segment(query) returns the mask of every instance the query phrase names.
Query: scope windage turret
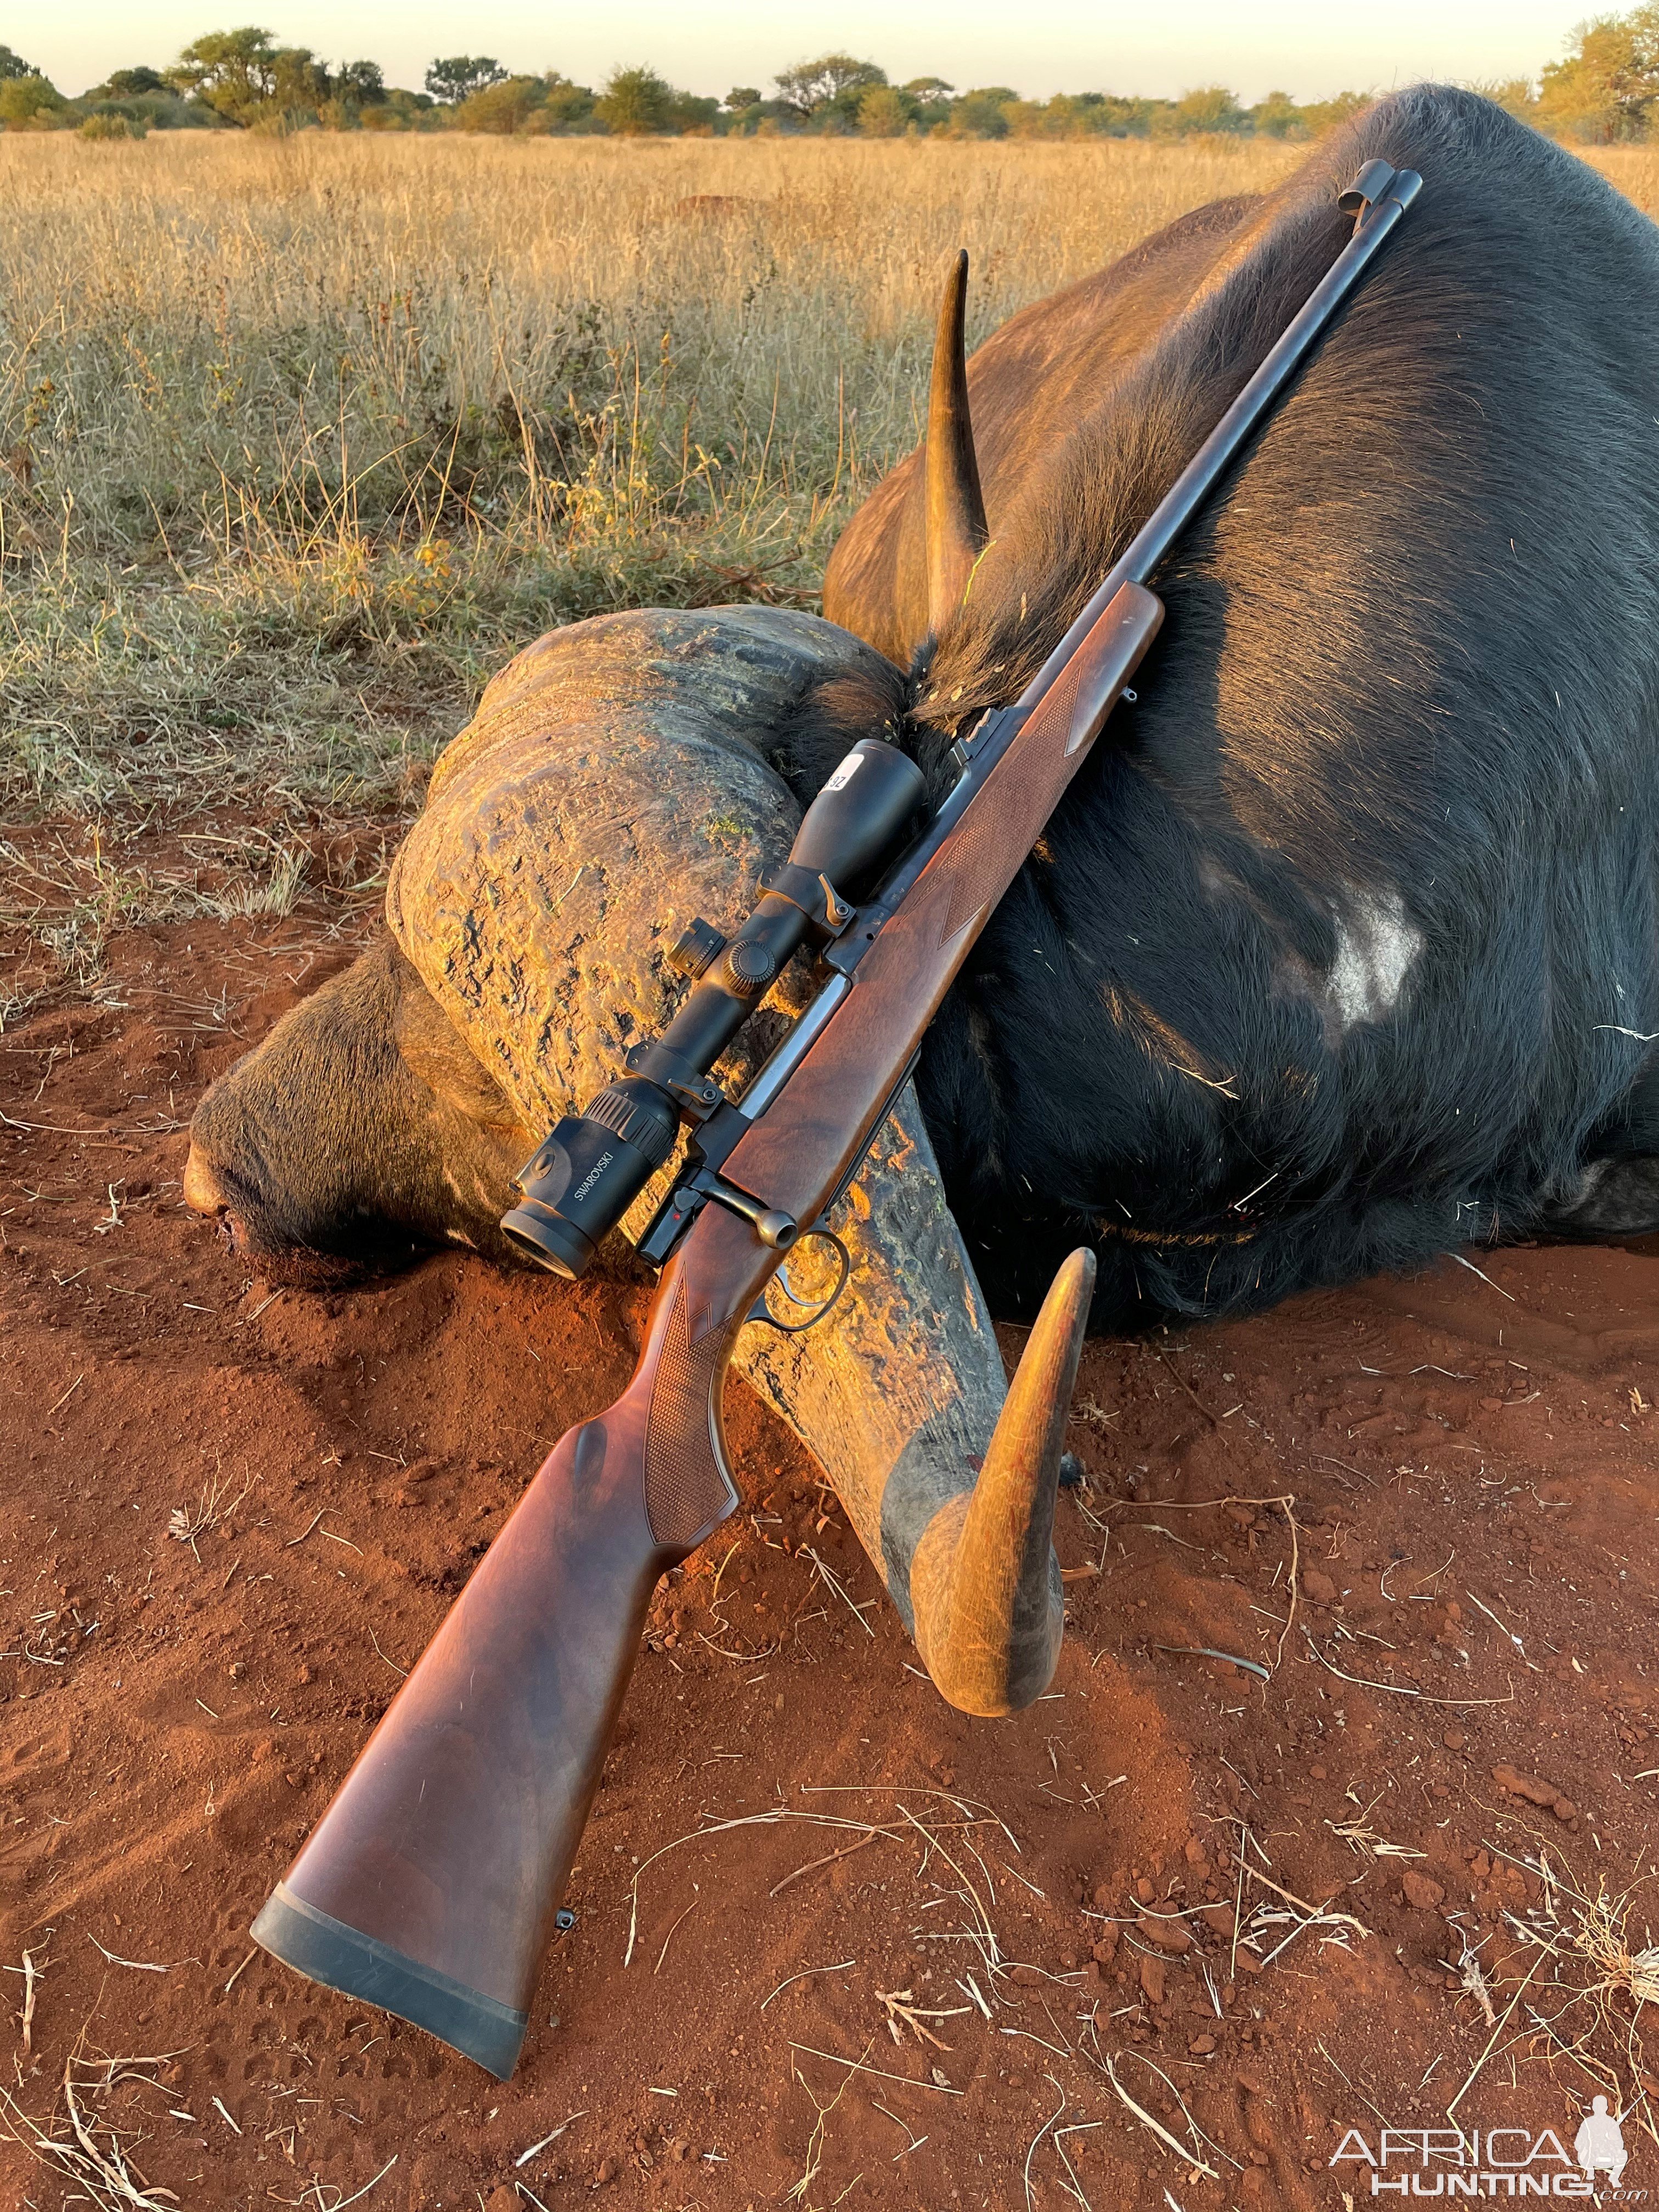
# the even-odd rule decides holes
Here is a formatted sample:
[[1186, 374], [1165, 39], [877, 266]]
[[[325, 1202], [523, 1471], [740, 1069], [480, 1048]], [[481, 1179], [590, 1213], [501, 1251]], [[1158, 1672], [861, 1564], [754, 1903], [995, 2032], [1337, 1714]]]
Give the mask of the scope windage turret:
[[843, 758], [805, 812], [786, 866], [775, 872], [748, 920], [726, 941], [705, 922], [696, 921], [678, 939], [670, 961], [702, 975], [659, 1038], [629, 1051], [627, 1075], [607, 1087], [581, 1115], [563, 1116], [517, 1177], [525, 1199], [502, 1218], [502, 1231], [529, 1258], [573, 1279], [584, 1273], [598, 1245], [671, 1155], [683, 1114], [704, 1118], [720, 1095], [704, 1079], [807, 935], [828, 943], [852, 913], [846, 902], [875, 877], [921, 803], [925, 781], [914, 762], [883, 739], [863, 739]]

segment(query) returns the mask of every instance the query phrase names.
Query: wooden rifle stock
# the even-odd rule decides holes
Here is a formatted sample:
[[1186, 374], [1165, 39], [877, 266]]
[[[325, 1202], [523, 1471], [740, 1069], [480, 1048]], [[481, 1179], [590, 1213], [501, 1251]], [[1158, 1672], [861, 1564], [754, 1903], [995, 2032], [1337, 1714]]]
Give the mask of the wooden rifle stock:
[[[781, 1261], [738, 1213], [708, 1203], [663, 1272], [635, 1376], [617, 1403], [568, 1432], [550, 1454], [370, 1738], [323, 1820], [252, 1925], [261, 1945], [315, 1979], [419, 2024], [504, 2079], [516, 2063], [538, 1966], [596, 1789], [655, 1582], [708, 1535], [738, 1502], [725, 1460], [720, 1404], [735, 1336]], [[1151, 592], [1123, 585], [1065, 667], [1031, 704], [1022, 702], [957, 810], [890, 910], [878, 904], [850, 933], [851, 988], [779, 1095], [726, 1155], [721, 1173], [741, 1190], [811, 1224], [864, 1155], [945, 991], [1156, 633], [1163, 607]], [[1072, 1282], [1067, 1312], [1072, 1369], [1087, 1301]], [[1048, 1369], [1071, 1375], [1039, 1319]]]

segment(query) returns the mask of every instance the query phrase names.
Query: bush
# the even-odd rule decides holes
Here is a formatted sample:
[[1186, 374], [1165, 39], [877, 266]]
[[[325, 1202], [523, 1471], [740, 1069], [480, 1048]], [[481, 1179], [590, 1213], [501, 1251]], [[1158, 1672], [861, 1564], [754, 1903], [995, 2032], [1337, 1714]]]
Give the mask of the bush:
[[7, 77], [0, 82], [0, 123], [8, 130], [50, 130], [67, 127], [71, 120], [68, 102], [43, 75], [33, 74]]
[[1015, 137], [1072, 138], [1087, 136], [1146, 136], [1158, 111], [1172, 107], [1170, 103], [1128, 99], [1095, 93], [1057, 94], [1046, 103], [1009, 100], [1001, 110]]
[[841, 52], [801, 63], [778, 73], [774, 80], [781, 99], [803, 124], [830, 133], [850, 127], [857, 119], [862, 99], [868, 89], [886, 85], [886, 73], [878, 65]]
[[244, 127], [262, 125], [279, 131], [291, 127], [290, 117], [295, 111], [313, 112], [330, 94], [329, 74], [308, 48], [276, 48], [269, 33], [253, 26], [232, 31], [204, 34], [188, 46], [166, 76], [175, 89], [194, 95], [226, 120]]
[[1536, 124], [1538, 118], [1538, 99], [1531, 81], [1523, 78], [1475, 82], [1468, 88], [1480, 94], [1519, 119]]
[[1307, 135], [1302, 110], [1288, 94], [1281, 90], [1273, 90], [1249, 112], [1250, 119], [1258, 134], [1282, 139], [1298, 138]]
[[595, 95], [590, 88], [575, 83], [555, 70], [544, 76], [542, 111], [548, 118], [550, 129], [565, 131], [590, 123], [596, 107]]
[[390, 88], [382, 101], [362, 109], [360, 119], [362, 129], [372, 131], [432, 130], [444, 127], [453, 120], [450, 112], [425, 94], [398, 88]]
[[1623, 17], [1601, 16], [1578, 27], [1574, 52], [1543, 70], [1535, 119], [1546, 128], [1589, 143], [1639, 140], [1646, 137], [1659, 106], [1659, 4], [1648, 4]]
[[[135, 126], [133, 136], [141, 136], [151, 130], [209, 129], [227, 127], [211, 109], [198, 102], [188, 102], [166, 89], [157, 92], [112, 95], [87, 94], [82, 105], [90, 102], [89, 114], [94, 117], [110, 116], [122, 118]], [[118, 72], [119, 77], [137, 76], [140, 72]]]
[[1004, 87], [971, 89], [953, 105], [948, 129], [951, 136], [998, 139], [1007, 137], [1010, 128], [1008, 108], [1033, 105], [1020, 102], [1011, 88]]
[[1230, 88], [1211, 85], [1188, 92], [1175, 106], [1168, 121], [1177, 136], [1240, 133], [1250, 130], [1250, 118]]
[[1372, 94], [1346, 90], [1326, 101], [1308, 104], [1301, 109], [1302, 118], [1310, 135], [1319, 137], [1370, 104]]
[[671, 104], [669, 128], [684, 136], [711, 137], [716, 135], [720, 115], [720, 104], [717, 100], [677, 90]]
[[145, 65], [114, 70], [101, 86], [94, 88], [83, 96], [95, 100], [126, 100], [167, 91], [166, 82], [158, 72]]
[[148, 123], [116, 112], [104, 111], [89, 115], [80, 124], [78, 135], [88, 140], [138, 140], [146, 137], [149, 127]]
[[464, 131], [508, 136], [524, 128], [535, 110], [543, 104], [544, 88], [541, 79], [532, 76], [516, 76], [482, 88], [465, 98], [454, 110], [454, 125]]
[[654, 70], [644, 65], [614, 70], [592, 111], [598, 119], [613, 134], [626, 136], [653, 135], [671, 129], [676, 95], [672, 88]]
[[433, 60], [425, 75], [426, 93], [435, 101], [458, 106], [474, 94], [507, 80], [509, 74], [494, 58], [463, 56]]
[[918, 122], [921, 105], [914, 97], [890, 84], [867, 88], [860, 97], [858, 111], [858, 126], [863, 136], [879, 138], [892, 138], [902, 136]]
[[944, 79], [933, 75], [927, 75], [907, 81], [901, 90], [915, 102], [917, 123], [923, 131], [930, 131], [949, 122], [954, 87]]

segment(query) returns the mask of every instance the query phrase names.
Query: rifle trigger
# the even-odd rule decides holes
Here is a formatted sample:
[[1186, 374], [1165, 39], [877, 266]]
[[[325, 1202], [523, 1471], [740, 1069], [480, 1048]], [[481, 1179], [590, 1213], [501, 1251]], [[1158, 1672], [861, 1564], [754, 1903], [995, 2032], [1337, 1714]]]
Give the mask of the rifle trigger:
[[808, 1312], [806, 1320], [793, 1323], [781, 1321], [770, 1311], [763, 1290], [747, 1316], [746, 1322], [763, 1322], [781, 1334], [804, 1334], [824, 1320], [838, 1302], [850, 1278], [852, 1258], [842, 1239], [821, 1221], [799, 1233], [799, 1241], [817, 1237], [833, 1246], [840, 1262], [840, 1271], [834, 1287], [825, 1299], [816, 1303], [794, 1293], [788, 1281], [787, 1261], [771, 1279], [778, 1282], [787, 1299]]

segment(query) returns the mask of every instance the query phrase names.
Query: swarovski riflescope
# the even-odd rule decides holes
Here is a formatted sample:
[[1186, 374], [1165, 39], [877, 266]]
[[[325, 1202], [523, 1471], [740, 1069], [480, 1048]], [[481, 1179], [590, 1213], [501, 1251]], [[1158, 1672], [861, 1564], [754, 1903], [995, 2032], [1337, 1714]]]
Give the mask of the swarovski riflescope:
[[[887, 860], [921, 804], [925, 779], [909, 757], [883, 739], [865, 738], [845, 756], [808, 808], [787, 861], [764, 881], [762, 898], [729, 939], [700, 919], [693, 921], [667, 954], [669, 963], [696, 985], [659, 1036], [636, 1045], [625, 1055], [626, 1073], [606, 1087], [581, 1114], [562, 1118], [516, 1178], [525, 1198], [502, 1218], [501, 1229], [530, 1258], [568, 1279], [581, 1276], [602, 1239], [672, 1154], [682, 1121], [699, 1124], [726, 1101], [710, 1070], [804, 941], [827, 945], [845, 930], [855, 910], [851, 901]], [[786, 1249], [806, 1224], [756, 1205], [750, 1217], [763, 1243]], [[721, 1188], [721, 1199], [742, 1209], [742, 1194]], [[641, 1243], [649, 1258], [665, 1256]]]

